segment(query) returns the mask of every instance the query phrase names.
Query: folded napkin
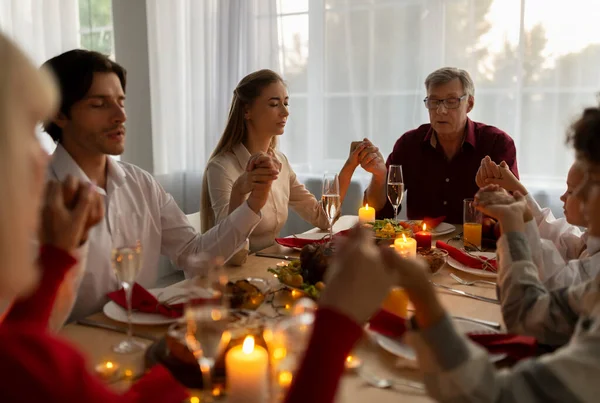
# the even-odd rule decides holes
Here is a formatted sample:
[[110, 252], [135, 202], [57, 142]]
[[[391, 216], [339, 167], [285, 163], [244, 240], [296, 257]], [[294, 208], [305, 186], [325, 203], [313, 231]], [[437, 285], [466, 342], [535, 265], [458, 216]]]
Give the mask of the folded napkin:
[[[132, 291], [132, 309], [140, 312], [149, 313], [157, 313], [167, 317], [176, 318], [182, 316], [184, 304], [180, 303], [168, 305], [162, 304], [158, 301], [158, 299], [144, 288], [135, 282]], [[127, 309], [125, 290], [122, 288], [118, 290], [107, 294], [109, 298], [120, 306]]]
[[449, 245], [441, 241], [437, 241], [436, 246], [437, 248], [446, 250], [450, 257], [463, 264], [470, 268], [479, 269], [484, 269], [484, 263], [480, 259], [487, 262], [491, 266], [486, 266], [485, 270], [495, 272], [497, 271], [497, 263], [496, 259], [489, 259], [480, 255], [479, 259], [469, 255], [463, 251], [459, 249]]
[[[324, 234], [324, 239], [309, 239], [301, 238], [301, 234], [296, 237], [276, 238], [275, 241], [279, 244], [286, 247], [295, 248], [301, 248], [307, 245], [312, 244], [321, 244], [329, 242], [329, 237]], [[334, 234], [334, 239], [341, 236], [346, 236], [349, 230], [345, 230]]]
[[434, 229], [438, 226], [445, 220], [446, 216], [441, 216], [436, 218], [424, 217], [423, 222], [427, 225], [427, 229], [429, 230], [433, 230]]
[[[488, 334], [475, 333], [466, 334], [472, 341], [486, 349], [491, 354], [506, 354], [510, 360], [515, 361], [535, 355], [537, 348], [537, 342], [534, 337], [511, 334], [490, 333]], [[399, 338], [406, 332], [406, 326], [405, 319], [385, 310], [380, 310], [369, 320], [369, 329], [385, 336], [392, 338]]]

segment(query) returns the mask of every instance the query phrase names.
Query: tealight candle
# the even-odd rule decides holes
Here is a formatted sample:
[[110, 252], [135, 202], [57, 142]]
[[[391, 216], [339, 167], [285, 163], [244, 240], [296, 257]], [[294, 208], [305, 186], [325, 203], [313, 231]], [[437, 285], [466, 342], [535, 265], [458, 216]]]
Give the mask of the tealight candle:
[[415, 234], [414, 234], [417, 244], [417, 248], [423, 248], [427, 250], [431, 249], [432, 238], [432, 234], [428, 231], [427, 232], [427, 228], [426, 224], [423, 224], [423, 229]]
[[375, 209], [366, 204], [366, 206], [359, 209], [359, 222], [360, 224], [373, 222], [375, 221]]
[[109, 379], [113, 377], [118, 371], [120, 366], [116, 363], [111, 361], [106, 361], [106, 362], [96, 365], [95, 370], [98, 375], [102, 378], [105, 379]]
[[401, 257], [406, 258], [415, 258], [416, 256], [417, 244], [416, 240], [412, 238], [407, 238], [403, 233], [401, 238], [396, 238], [394, 242], [394, 246], [395, 250], [399, 253]]
[[228, 396], [228, 402], [235, 403], [262, 403], [267, 401], [268, 397], [268, 355], [266, 351], [263, 347], [255, 345], [253, 336], [247, 336], [244, 341], [242, 346], [233, 347], [226, 355], [226, 369]]
[[361, 366], [362, 362], [360, 358], [356, 357], [357, 356], [348, 355], [346, 358], [345, 367], [348, 369], [355, 369]]

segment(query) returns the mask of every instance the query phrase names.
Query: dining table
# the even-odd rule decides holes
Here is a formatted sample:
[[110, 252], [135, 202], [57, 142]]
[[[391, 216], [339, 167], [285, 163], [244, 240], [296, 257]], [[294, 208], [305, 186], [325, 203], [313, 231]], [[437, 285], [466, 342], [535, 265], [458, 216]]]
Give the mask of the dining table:
[[[424, 390], [404, 385], [403, 381], [423, 382], [415, 365], [384, 350], [365, 333], [365, 337], [360, 341], [352, 353], [363, 361], [363, 370], [378, 378], [399, 381], [390, 388], [378, 388], [369, 383], [355, 371], [347, 370], [341, 380], [336, 400], [343, 403], [366, 402], [390, 403], [405, 402], [432, 402]], [[122, 355], [113, 352], [112, 347], [124, 338], [124, 334], [110, 330], [71, 323], [62, 328], [60, 335], [75, 345], [86, 357], [91, 371], [100, 363], [110, 360], [117, 363], [129, 375], [109, 384], [111, 388], [120, 391], [127, 389], [145, 370], [144, 352]], [[441, 288], [436, 288], [442, 304], [451, 316], [477, 319], [499, 323], [503, 327], [500, 305], [459, 295]], [[456, 270], [446, 263], [433, 278], [436, 283], [491, 299], [496, 299], [496, 287], [488, 285], [469, 286], [460, 284], [450, 277], [450, 272], [467, 281], [483, 279], [478, 276]], [[276, 265], [282, 259], [257, 256], [251, 253], [242, 266], [226, 266], [225, 271], [229, 277], [256, 277], [274, 279], [273, 275], [266, 270]], [[166, 333], [168, 325], [134, 325], [134, 331], [148, 337], [135, 339], [149, 346], [152, 342], [151, 337], [160, 338]], [[275, 244], [260, 252], [274, 255], [299, 256], [299, 251]], [[126, 328], [126, 324], [111, 320], [104, 313], [100, 312], [85, 318], [93, 322]], [[358, 221], [358, 216], [342, 216], [333, 227], [335, 233], [349, 228]], [[451, 233], [438, 236], [432, 239], [446, 241], [453, 239], [458, 242], [462, 227], [455, 224], [456, 229]], [[186, 281], [168, 286], [171, 287], [182, 287]], [[191, 396], [198, 396], [200, 391], [190, 390]], [[308, 233], [320, 232], [320, 229], [311, 229]], [[226, 395], [218, 401], [227, 402]]]

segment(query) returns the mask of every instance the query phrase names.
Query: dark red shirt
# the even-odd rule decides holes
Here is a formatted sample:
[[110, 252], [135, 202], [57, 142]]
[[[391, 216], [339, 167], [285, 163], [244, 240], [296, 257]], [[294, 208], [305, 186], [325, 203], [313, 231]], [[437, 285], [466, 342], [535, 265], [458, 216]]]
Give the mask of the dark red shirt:
[[[478, 189], [475, 179], [482, 160], [487, 154], [497, 164], [505, 160], [513, 173], [518, 177], [518, 172], [515, 146], [511, 137], [500, 129], [467, 119], [466, 134], [461, 148], [451, 161], [447, 159], [430, 124], [425, 124], [414, 130], [407, 132], [398, 139], [392, 152], [388, 157], [386, 164], [402, 165], [406, 193], [407, 215], [408, 219], [421, 219], [425, 217], [433, 217], [446, 216], [446, 222], [458, 224], [463, 224], [463, 200], [474, 196]], [[384, 208], [377, 212], [377, 218], [393, 218], [393, 209], [388, 200]]]

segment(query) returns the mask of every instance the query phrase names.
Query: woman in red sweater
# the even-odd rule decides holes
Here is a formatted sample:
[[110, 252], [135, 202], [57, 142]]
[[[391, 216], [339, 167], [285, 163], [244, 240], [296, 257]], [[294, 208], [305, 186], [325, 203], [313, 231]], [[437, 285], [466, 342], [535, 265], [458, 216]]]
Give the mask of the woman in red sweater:
[[[57, 92], [50, 77], [43, 71], [39, 72], [8, 39], [0, 34], [0, 175], [0, 255], [2, 262], [0, 269], [0, 311], [8, 310], [0, 320], [0, 402], [180, 402], [187, 397], [186, 390], [174, 380], [163, 367], [156, 367], [124, 394], [117, 394], [108, 389], [95, 376], [88, 372], [84, 358], [76, 349], [49, 332], [47, 326], [58, 288], [67, 272], [76, 262], [72, 254], [87, 237], [87, 230], [103, 218], [102, 201], [89, 185], [81, 185], [71, 178], [63, 184], [50, 182], [43, 197], [45, 172], [48, 156], [42, 149], [35, 133], [36, 123], [53, 115], [56, 102]], [[37, 233], [41, 239], [41, 250], [37, 263], [31, 257], [31, 241]], [[40, 210], [43, 218], [40, 224]]]

